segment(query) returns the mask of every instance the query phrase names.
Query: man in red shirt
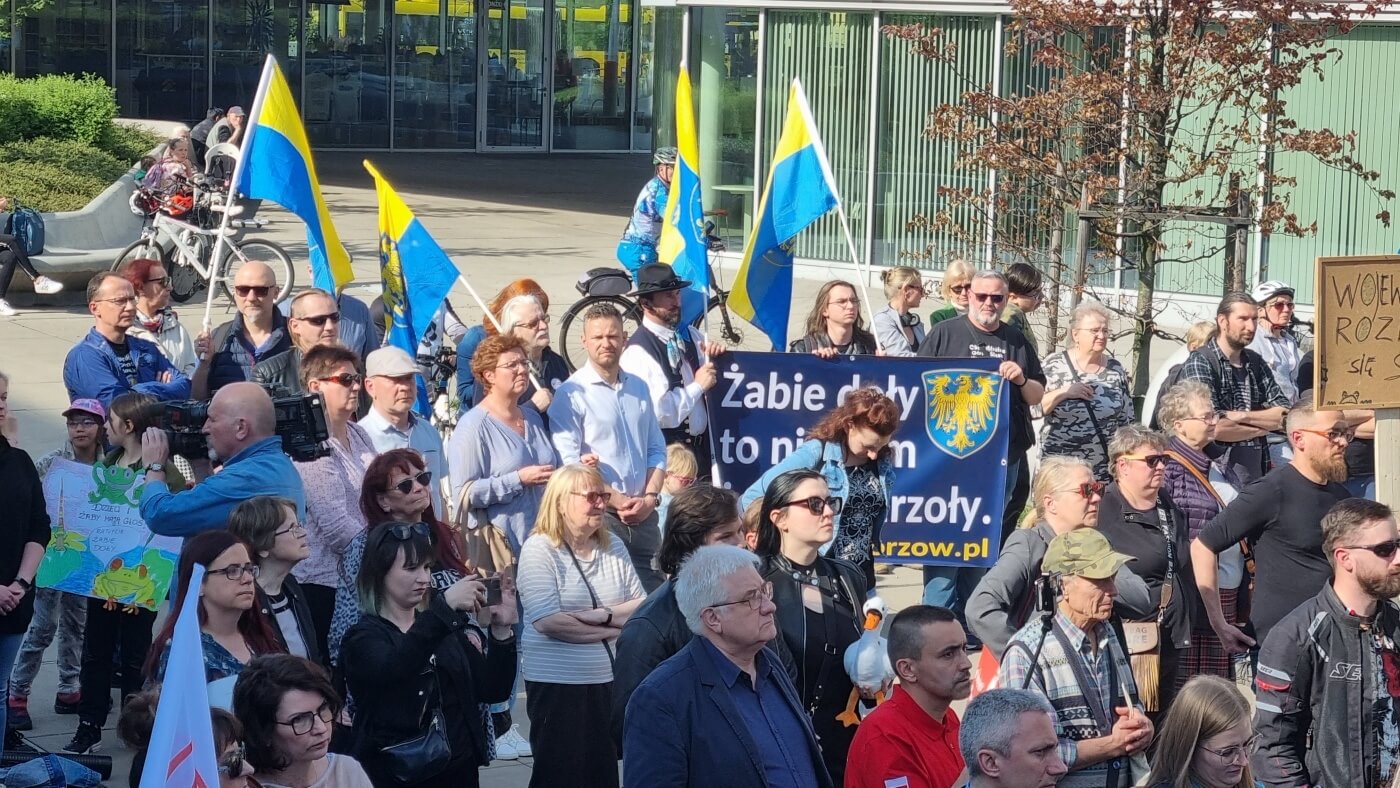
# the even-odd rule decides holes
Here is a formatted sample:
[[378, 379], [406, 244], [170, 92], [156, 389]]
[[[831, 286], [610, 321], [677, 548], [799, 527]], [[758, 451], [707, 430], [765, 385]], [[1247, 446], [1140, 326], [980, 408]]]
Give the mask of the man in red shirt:
[[849, 752], [844, 788], [948, 788], [959, 783], [964, 771], [964, 761], [959, 748], [959, 719], [949, 705], [955, 700], [968, 698], [971, 688], [971, 664], [965, 652], [966, 636], [953, 611], [940, 607], [919, 604], [899, 612], [892, 620], [888, 638], [888, 655], [900, 683], [894, 689], [892, 697], [862, 721]]

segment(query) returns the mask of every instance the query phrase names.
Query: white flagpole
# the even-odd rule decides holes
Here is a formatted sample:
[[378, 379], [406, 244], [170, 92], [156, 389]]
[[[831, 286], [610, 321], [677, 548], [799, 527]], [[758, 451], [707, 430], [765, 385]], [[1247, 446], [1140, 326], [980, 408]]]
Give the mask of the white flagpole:
[[215, 244], [210, 254], [210, 273], [204, 314], [202, 323], [203, 331], [208, 332], [211, 327], [212, 304], [220, 280], [228, 273], [221, 268], [222, 256], [227, 239], [232, 210], [237, 199], [237, 185], [245, 162], [243, 152], [248, 149], [266, 96], [275, 62], [274, 58], [270, 53], [266, 59], [251, 111], [246, 120], [239, 155], [235, 160], [235, 164], [224, 206], [223, 215]]

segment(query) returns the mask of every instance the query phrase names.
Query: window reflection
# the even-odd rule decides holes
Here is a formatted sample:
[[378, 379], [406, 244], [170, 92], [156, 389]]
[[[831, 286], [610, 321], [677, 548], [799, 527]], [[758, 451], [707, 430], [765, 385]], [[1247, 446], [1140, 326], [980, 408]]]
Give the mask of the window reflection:
[[472, 0], [398, 0], [395, 4], [395, 146], [403, 148], [470, 148], [476, 145], [476, 18]]
[[631, 108], [630, 77], [633, 5], [631, 0], [556, 0], [556, 39], [559, 43], [554, 65], [554, 101], [555, 147], [560, 149], [623, 150], [630, 148], [630, 116]]
[[692, 10], [691, 71], [698, 103], [697, 118], [714, 117], [714, 122], [701, 123], [699, 130], [701, 177], [705, 188], [704, 203], [707, 209], [719, 212], [714, 217], [717, 233], [734, 249], [741, 249], [750, 227], [755, 206], [754, 179], [754, 158], [758, 48], [758, 10], [697, 7]]
[[351, 0], [346, 4], [315, 3], [309, 5], [302, 109], [310, 142], [321, 147], [387, 147], [389, 143], [389, 118], [388, 53], [385, 33], [390, 11], [387, 0]]
[[35, 76], [47, 74], [96, 74], [111, 81], [111, 3], [107, 0], [54, 0], [48, 3], [27, 3], [17, 9], [16, 18], [19, 42], [16, 54], [16, 73], [20, 76]]
[[[213, 0], [213, 41], [212, 45], [213, 89], [207, 105], [227, 108], [236, 104], [250, 110], [266, 56], [270, 53], [277, 58], [295, 97], [300, 100], [301, 78], [300, 74], [302, 25], [300, 1], [296, 0]], [[193, 117], [202, 117], [202, 110]]]

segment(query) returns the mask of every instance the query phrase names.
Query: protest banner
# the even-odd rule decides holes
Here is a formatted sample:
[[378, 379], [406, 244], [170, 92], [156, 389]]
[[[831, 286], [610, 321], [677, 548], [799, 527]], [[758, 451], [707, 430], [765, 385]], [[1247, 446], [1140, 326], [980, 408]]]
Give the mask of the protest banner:
[[722, 484], [740, 493], [803, 442], [805, 433], [852, 391], [865, 385], [876, 385], [895, 401], [902, 419], [890, 445], [896, 473], [886, 520], [874, 551], [877, 561], [894, 563], [991, 566], [999, 553], [1011, 410], [996, 359], [936, 359], [863, 356], [826, 361], [807, 354], [730, 352], [717, 359], [721, 379], [708, 395], [710, 434]]
[[52, 516], [52, 536], [37, 572], [36, 585], [104, 600], [110, 610], [121, 606], [133, 612], [137, 607], [154, 610], [165, 600], [176, 566], [181, 539], [151, 534], [137, 508], [145, 485], [141, 473], [133, 469], [99, 464], [91, 466], [64, 459], [55, 459], [43, 481], [46, 504]]
[[1368, 408], [1400, 408], [1400, 387], [1394, 384], [1400, 377], [1400, 256], [1317, 257], [1315, 380], [1311, 381], [1318, 409]]

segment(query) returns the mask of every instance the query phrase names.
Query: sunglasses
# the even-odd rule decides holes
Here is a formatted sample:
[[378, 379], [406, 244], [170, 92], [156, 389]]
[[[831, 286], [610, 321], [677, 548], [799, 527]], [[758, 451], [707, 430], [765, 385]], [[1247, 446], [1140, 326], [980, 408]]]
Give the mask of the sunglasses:
[[1321, 430], [1298, 428], [1299, 432], [1311, 433], [1325, 438], [1331, 441], [1340, 441], [1346, 443], [1350, 443], [1354, 438], [1354, 434], [1351, 430], [1341, 429]]
[[603, 491], [575, 492], [571, 494], [586, 498], [589, 504], [593, 506], [602, 506], [606, 504], [609, 498], [609, 494]]
[[812, 514], [821, 515], [826, 507], [830, 507], [833, 514], [840, 514], [844, 504], [844, 499], [837, 497], [828, 497], [812, 496], [807, 498], [785, 502], [779, 506], [783, 508], [794, 506], [805, 506]]
[[970, 284], [959, 284], [950, 286], [950, 291], [960, 295], [970, 290], [971, 285]]
[[298, 319], [317, 327], [323, 327], [328, 321], [338, 323], [341, 316], [339, 311], [322, 315], [302, 317]]
[[218, 767], [219, 772], [227, 777], [234, 778], [242, 776], [245, 753], [244, 745], [240, 743], [235, 750], [225, 755], [220, 761]]
[[431, 531], [427, 523], [419, 522], [414, 524], [401, 523], [386, 529], [378, 540], [381, 546], [387, 538], [392, 536], [397, 541], [402, 542], [411, 540], [415, 534], [431, 541], [432, 537]]
[[1150, 469], [1159, 469], [1164, 467], [1167, 462], [1167, 456], [1163, 454], [1145, 455], [1138, 455], [1126, 454], [1121, 456], [1121, 459], [1139, 461], [1144, 462]]
[[1106, 485], [1098, 481], [1093, 481], [1080, 484], [1076, 487], [1060, 491], [1062, 492], [1075, 493], [1087, 500], [1095, 496], [1102, 497], [1106, 489]]
[[251, 294], [259, 298], [266, 298], [273, 288], [269, 286], [236, 285], [234, 288], [237, 296], [246, 298]]
[[408, 477], [391, 486], [405, 495], [411, 492], [415, 483], [422, 485], [424, 488], [428, 488], [432, 479], [432, 472], [425, 470], [415, 475]]
[[316, 380], [324, 382], [333, 382], [347, 388], [362, 384], [363, 380], [363, 376], [357, 373], [349, 373], [347, 372], [332, 376], [317, 378]]
[[260, 573], [260, 569], [255, 563], [246, 563], [244, 564], [234, 564], [218, 569], [209, 569], [206, 576], [221, 575], [232, 581], [239, 581], [246, 575], [250, 576], [252, 579], [256, 579]]
[[990, 302], [993, 304], [1000, 304], [1006, 300], [1006, 294], [982, 293], [973, 292], [972, 294], [978, 302]]
[[147, 284], [157, 284], [163, 289], [169, 288], [171, 279], [168, 277], [148, 279], [144, 281]]
[[1400, 539], [1396, 539], [1372, 545], [1360, 545], [1344, 546], [1345, 549], [1353, 549], [1366, 550], [1371, 552], [1381, 559], [1388, 560], [1392, 558], [1400, 549]]

